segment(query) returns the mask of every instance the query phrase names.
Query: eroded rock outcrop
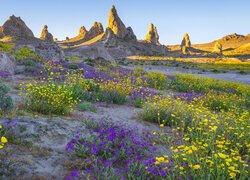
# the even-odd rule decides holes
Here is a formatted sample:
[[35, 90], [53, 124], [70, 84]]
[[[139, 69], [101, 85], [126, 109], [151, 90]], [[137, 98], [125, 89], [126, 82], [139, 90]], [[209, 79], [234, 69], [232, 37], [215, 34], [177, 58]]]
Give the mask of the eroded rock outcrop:
[[88, 32], [84, 26], [82, 26], [81, 28], [80, 26], [78, 37], [82, 37], [82, 38], [86, 36], [87, 32]]
[[107, 27], [105, 31], [105, 34], [103, 39], [104, 39], [103, 41], [105, 45], [106, 46], [110, 47], [111, 46], [116, 46], [117, 44], [117, 39], [113, 31], [111, 31], [113, 30]]
[[109, 15], [108, 24], [108, 28], [110, 28], [118, 38], [124, 39], [127, 40], [136, 40], [136, 37], [131, 27], [126, 28], [126, 27], [119, 17], [116, 9], [114, 5], [111, 8]]
[[157, 29], [151, 22], [146, 36], [145, 39], [146, 42], [158, 45], [160, 44], [159, 41], [159, 36], [157, 30]]
[[25, 23], [20, 17], [17, 17], [13, 15], [11, 16], [10, 16], [8, 20], [0, 27], [0, 37], [9, 36], [15, 37], [28, 38], [34, 38], [34, 36], [33, 32], [29, 29]]
[[48, 32], [48, 27], [46, 24], [43, 29], [41, 34], [40, 39], [44, 41], [53, 42], [54, 40], [53, 39], [53, 35], [52, 34]]
[[0, 52], [0, 72], [7, 72], [11, 74], [14, 74], [15, 68], [16, 66], [14, 62], [15, 62], [13, 57], [12, 57], [8, 54], [4, 52]]
[[191, 43], [188, 33], [186, 33], [185, 35], [184, 33], [183, 41], [182, 39], [181, 46], [185, 46], [188, 47], [186, 48], [191, 47]]
[[85, 39], [86, 41], [92, 39], [97, 36], [103, 33], [104, 31], [102, 24], [99, 22], [94, 22], [91, 28], [87, 33]]

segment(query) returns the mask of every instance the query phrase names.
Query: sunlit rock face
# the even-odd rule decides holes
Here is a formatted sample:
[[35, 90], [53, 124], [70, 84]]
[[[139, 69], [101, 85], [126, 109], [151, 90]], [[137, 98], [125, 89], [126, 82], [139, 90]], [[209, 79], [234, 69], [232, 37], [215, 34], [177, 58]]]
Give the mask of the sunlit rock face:
[[118, 38], [129, 40], [136, 40], [136, 36], [135, 36], [131, 27], [126, 28], [126, 27], [119, 17], [116, 9], [115, 6], [112, 6], [109, 15], [108, 24], [108, 28], [110, 28]]
[[86, 33], [88, 32], [84, 26], [82, 26], [81, 28], [80, 26], [78, 37], [85, 37]]
[[99, 22], [94, 22], [91, 28], [87, 33], [85, 37], [85, 40], [89, 40], [92, 39], [97, 36], [103, 33], [104, 31], [102, 24]]
[[214, 48], [213, 52], [220, 54], [222, 54], [222, 44], [218, 42], [216, 42], [214, 46]]
[[54, 40], [53, 39], [53, 35], [52, 34], [48, 32], [48, 27], [49, 26], [45, 25], [42, 31], [40, 38], [41, 40], [46, 41], [53, 42]]
[[160, 45], [159, 40], [159, 36], [157, 30], [157, 29], [151, 22], [146, 36], [145, 39], [146, 42], [158, 45]]
[[31, 31], [20, 17], [17, 17], [13, 15], [11, 16], [10, 16], [8, 20], [4, 23], [2, 27], [0, 27], [0, 37], [8, 36], [19, 37], [27, 38], [32, 37], [33, 39], [34, 35], [32, 31]]
[[191, 42], [188, 34], [186, 34], [188, 33], [184, 34], [183, 41], [182, 39], [181, 46], [191, 47]]

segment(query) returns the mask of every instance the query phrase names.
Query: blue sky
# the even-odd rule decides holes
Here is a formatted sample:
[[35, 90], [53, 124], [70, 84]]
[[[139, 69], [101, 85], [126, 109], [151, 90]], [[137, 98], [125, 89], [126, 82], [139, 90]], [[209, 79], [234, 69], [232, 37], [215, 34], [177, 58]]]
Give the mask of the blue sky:
[[1, 4], [0, 9], [1, 14], [0, 19], [0, 24], [3, 24], [10, 15], [14, 14], [21, 17], [31, 29], [38, 38], [43, 25], [47, 24], [51, 33], [56, 37], [64, 40], [66, 36], [71, 37], [75, 36], [78, 32], [80, 26], [84, 25], [88, 30], [94, 21], [101, 22], [105, 28], [107, 26], [109, 10], [112, 4], [115, 5], [119, 15], [126, 26], [131, 26], [136, 34], [138, 39], [144, 39], [150, 22], [154, 23], [158, 30], [160, 37], [160, 42], [167, 45], [180, 43], [184, 33], [188, 32], [192, 43], [200, 43], [209, 42], [231, 33], [237, 33], [245, 35], [250, 33], [250, 15], [249, 10], [250, 4], [250, 0], [162, 0], [0, 0]]

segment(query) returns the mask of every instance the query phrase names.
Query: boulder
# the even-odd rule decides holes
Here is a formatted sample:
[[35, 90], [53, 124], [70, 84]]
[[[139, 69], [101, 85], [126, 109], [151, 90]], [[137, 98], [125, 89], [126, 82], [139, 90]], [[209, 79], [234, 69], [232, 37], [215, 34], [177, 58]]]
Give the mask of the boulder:
[[13, 15], [11, 16], [10, 16], [8, 20], [0, 27], [0, 37], [9, 36], [15, 37], [30, 38], [34, 38], [34, 35], [32, 31], [31, 31], [20, 17], [17, 17]]
[[42, 31], [40, 38], [41, 40], [50, 42], [54, 42], [53, 37], [53, 35], [52, 34], [48, 32], [48, 27], [49, 26], [45, 25]]
[[151, 22], [146, 36], [145, 39], [146, 42], [151, 43], [156, 45], [160, 45], [159, 40], [159, 36], [157, 30], [157, 29]]
[[6, 73], [14, 74], [16, 65], [15, 64], [14, 58], [8, 54], [4, 52], [0, 52], [0, 72], [8, 72]]

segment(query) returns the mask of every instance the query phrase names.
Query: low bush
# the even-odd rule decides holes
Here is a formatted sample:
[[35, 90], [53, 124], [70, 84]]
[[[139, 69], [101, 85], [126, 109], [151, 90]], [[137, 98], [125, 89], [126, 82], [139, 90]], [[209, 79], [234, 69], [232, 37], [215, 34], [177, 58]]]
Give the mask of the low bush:
[[16, 51], [15, 56], [16, 61], [20, 61], [25, 59], [28, 58], [34, 59], [36, 60], [40, 60], [41, 58], [42, 57], [38, 55], [29, 48], [23, 47], [25, 48], [21, 48]]
[[79, 105], [78, 110], [82, 112], [87, 111], [93, 111], [94, 113], [95, 109], [93, 106], [91, 102], [84, 102], [80, 104]]
[[150, 72], [145, 75], [145, 76], [147, 80], [148, 86], [155, 89], [159, 89], [161, 90], [166, 89], [167, 85], [167, 77], [164, 73], [158, 72]]
[[9, 112], [13, 109], [14, 106], [13, 101], [10, 95], [8, 95], [8, 93], [10, 90], [10, 88], [6, 85], [5, 84], [0, 82], [0, 112], [4, 113]]
[[73, 106], [78, 102], [78, 100], [73, 98], [73, 94], [72, 90], [68, 84], [64, 83], [63, 85], [59, 85], [51, 82], [42, 84], [39, 84], [35, 82], [33, 83], [26, 84], [22, 89], [24, 93], [20, 93], [25, 97], [26, 107], [28, 110], [33, 111], [44, 114], [54, 114], [65, 115], [72, 111], [73, 110]]

